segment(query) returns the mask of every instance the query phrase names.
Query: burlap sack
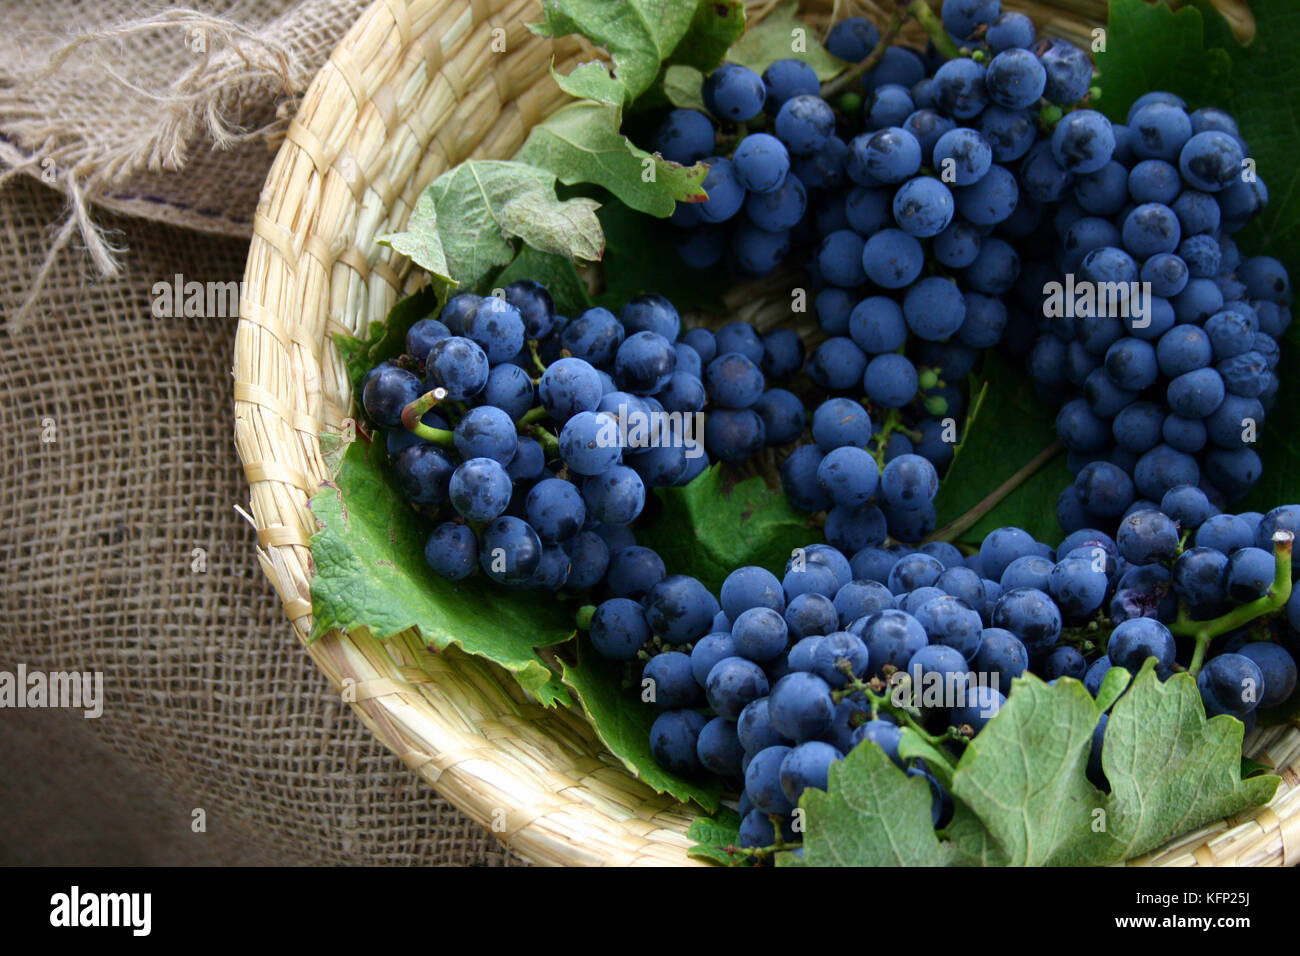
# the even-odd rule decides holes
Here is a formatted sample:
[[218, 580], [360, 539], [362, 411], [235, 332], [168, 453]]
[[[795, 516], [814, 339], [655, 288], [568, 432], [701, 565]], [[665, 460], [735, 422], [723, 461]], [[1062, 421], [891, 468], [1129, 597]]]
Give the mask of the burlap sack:
[[[99, 752], [110, 749], [166, 791], [165, 811], [177, 816], [159, 844], [203, 841], [203, 850], [124, 857], [122, 863], [168, 859], [237, 863], [502, 864], [518, 861], [489, 834], [447, 805], [374, 740], [303, 654], [252, 557], [256, 537], [233, 507], [248, 495], [231, 443], [233, 316], [155, 318], [153, 286], [160, 281], [228, 282], [241, 279], [253, 210], [280, 131], [295, 99], [363, 6], [348, 0], [259, 0], [166, 13], [162, 4], [60, 2], [9, 5], [0, 32], [0, 304], [4, 353], [0, 404], [0, 669], [102, 670], [106, 700], [102, 718], [87, 721], [64, 712], [0, 711], [0, 802], [24, 812], [0, 814], [0, 845], [15, 845], [14, 834], [75, 803], [82, 826], [101, 829], [110, 859], [116, 845], [111, 830], [128, 822], [126, 801], [109, 780], [78, 779], [75, 802], [41, 782], [67, 766], [89, 732]], [[207, 833], [191, 831], [191, 810], [204, 810]], [[38, 850], [4, 862], [44, 862]]]

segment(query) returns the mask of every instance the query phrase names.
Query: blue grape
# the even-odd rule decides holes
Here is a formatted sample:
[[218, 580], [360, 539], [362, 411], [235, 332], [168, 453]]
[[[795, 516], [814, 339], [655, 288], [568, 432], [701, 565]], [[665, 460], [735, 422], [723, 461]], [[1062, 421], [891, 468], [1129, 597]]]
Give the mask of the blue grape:
[[461, 463], [450, 476], [447, 495], [452, 505], [461, 516], [470, 521], [489, 521], [503, 514], [509, 504], [511, 492], [511, 480], [500, 462], [489, 458], [471, 458]]
[[715, 128], [708, 117], [698, 111], [689, 109], [673, 109], [657, 129], [652, 140], [653, 148], [668, 161], [688, 166], [714, 153]]
[[1109, 120], [1102, 114], [1092, 110], [1083, 109], [1069, 112], [1056, 124], [1051, 141], [1052, 154], [1061, 167], [1073, 173], [1082, 174], [1097, 172], [1110, 162], [1115, 146], [1114, 134]]
[[749, 69], [738, 64], [724, 63], [705, 78], [702, 91], [705, 106], [719, 119], [741, 123], [752, 118], [762, 111], [766, 97], [766, 89], [760, 76]]
[[671, 772], [688, 776], [698, 774], [702, 768], [697, 752], [698, 740], [709, 719], [693, 710], [666, 711], [658, 716], [652, 725], [649, 738], [651, 752], [657, 764]]
[[835, 709], [831, 694], [831, 687], [821, 678], [808, 672], [793, 672], [781, 678], [771, 690], [768, 711], [772, 727], [789, 739], [800, 742], [816, 738], [828, 730], [834, 717]]
[[1210, 716], [1225, 714], [1242, 718], [1255, 710], [1261, 697], [1267, 693], [1263, 672], [1257, 663], [1249, 657], [1234, 653], [1225, 653], [1209, 659], [1198, 675], [1197, 682], [1207, 712]]
[[[861, 17], [847, 17], [836, 22], [828, 32], [825, 43], [827, 50], [834, 56], [853, 63], [863, 60], [874, 50], [880, 40], [880, 34], [877, 28], [869, 21]], [[810, 92], [817, 92], [818, 87], [814, 85]]]
[[427, 564], [440, 576], [450, 580], [460, 580], [471, 575], [477, 566], [478, 554], [478, 543], [473, 531], [467, 525], [445, 522], [434, 529], [427, 540], [424, 552]]
[[1007, 630], [1021, 640], [1031, 653], [1043, 650], [1055, 644], [1061, 634], [1062, 620], [1060, 610], [1046, 593], [1033, 588], [1014, 588], [1004, 593], [998, 600], [991, 615], [993, 626]]
[[768, 389], [752, 407], [763, 422], [766, 443], [770, 445], [784, 445], [798, 439], [806, 424], [806, 418], [803, 402], [792, 393], [783, 389]]
[[[861, 265], [866, 277], [879, 286], [891, 289], [902, 288], [912, 283], [919, 275], [924, 263], [924, 251], [917, 239], [898, 229], [884, 229], [874, 234], [864, 245], [861, 254]], [[980, 189], [982, 183], [970, 189]]]
[[955, 192], [956, 209], [965, 219], [978, 226], [993, 226], [1007, 219], [1016, 208], [1020, 195], [1018, 183], [1014, 175], [1004, 167], [995, 163], [980, 181], [971, 186], [959, 188]]
[[623, 525], [630, 523], [641, 513], [645, 502], [645, 491], [643, 481], [635, 471], [625, 466], [615, 466], [600, 475], [587, 478], [583, 485], [582, 493], [590, 514], [596, 520], [606, 524]]
[[954, 200], [948, 188], [937, 179], [921, 176], [907, 181], [895, 194], [893, 201], [893, 211], [894, 219], [902, 230], [910, 235], [920, 237], [933, 237], [943, 231], [952, 220], [954, 213]]
[[820, 82], [814, 69], [808, 63], [796, 58], [784, 58], [771, 63], [763, 72], [762, 78], [766, 92], [765, 103], [765, 111], [775, 114], [786, 101], [798, 95], [817, 95], [820, 90]]
[[808, 741], [797, 746], [784, 757], [779, 772], [780, 783], [786, 796], [794, 805], [805, 790], [811, 788], [826, 790], [830, 765], [843, 758], [843, 754], [832, 745], [822, 741]]
[[1037, 57], [1027, 49], [1011, 48], [997, 53], [988, 64], [985, 81], [989, 97], [995, 104], [1008, 109], [1021, 109], [1033, 106], [1043, 94], [1047, 81], [1047, 71]]
[[727, 158], [713, 157], [708, 160], [709, 168], [701, 187], [709, 197], [699, 204], [699, 215], [705, 222], [720, 223], [731, 219], [741, 210], [746, 196], [745, 190], [738, 178], [733, 163]]
[[817, 95], [802, 94], [789, 98], [779, 109], [776, 115], [774, 125], [776, 135], [787, 147], [791, 153], [797, 156], [808, 156], [823, 147], [834, 131], [835, 121], [834, 114], [829, 105]]
[[[529, 584], [541, 561], [543, 547], [535, 531], [524, 521], [516, 517], [505, 515], [494, 519], [484, 528], [480, 536], [479, 555], [480, 566], [487, 575], [498, 583], [516, 587]], [[474, 461], [490, 462], [490, 459], [475, 459]]]
[[651, 587], [644, 600], [646, 620], [654, 633], [661, 637], [666, 644], [687, 644], [708, 633], [713, 619], [720, 609], [716, 598], [696, 578], [679, 574], [668, 576]]
[[905, 356], [893, 353], [874, 356], [866, 366], [863, 382], [864, 389], [873, 403], [886, 408], [900, 408], [909, 403], [915, 397], [919, 387], [919, 380], [915, 366]]

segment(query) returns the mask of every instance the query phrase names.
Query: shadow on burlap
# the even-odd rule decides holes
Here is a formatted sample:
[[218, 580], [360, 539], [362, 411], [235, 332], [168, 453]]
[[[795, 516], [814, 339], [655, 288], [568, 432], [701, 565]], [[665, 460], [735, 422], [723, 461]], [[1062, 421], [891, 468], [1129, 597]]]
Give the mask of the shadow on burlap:
[[[255, 533], [233, 509], [248, 493], [231, 442], [233, 318], [154, 318], [151, 287], [178, 274], [203, 282], [237, 280], [242, 274], [247, 243], [141, 220], [103, 215], [100, 221], [126, 250], [123, 276], [93, 281], [83, 251], [62, 254], [33, 321], [17, 336], [0, 329], [5, 354], [0, 400], [0, 669], [95, 670], [104, 672], [104, 714], [94, 721], [55, 711], [0, 712], [0, 863], [45, 861], [366, 864], [505, 864], [518, 861], [487, 832], [440, 799], [369, 734], [300, 649], [254, 559]], [[50, 228], [67, 210], [57, 193], [21, 175], [0, 189], [0, 316], [11, 313], [47, 248]], [[158, 801], [150, 814], [123, 797], [123, 788]], [[194, 807], [206, 811], [206, 834], [189, 832]], [[157, 829], [133, 843], [119, 831], [131, 825]], [[44, 826], [57, 835], [44, 855], [38, 842]]]

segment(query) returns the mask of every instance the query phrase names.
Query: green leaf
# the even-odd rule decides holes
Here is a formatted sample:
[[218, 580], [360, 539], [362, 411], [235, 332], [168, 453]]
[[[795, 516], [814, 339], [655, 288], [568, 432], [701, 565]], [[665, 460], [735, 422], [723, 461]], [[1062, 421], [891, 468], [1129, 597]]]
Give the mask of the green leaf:
[[[438, 264], [456, 283], [473, 288], [491, 271], [510, 262], [517, 252], [512, 240], [517, 238], [535, 249], [571, 259], [600, 260], [604, 240], [596, 213], [598, 202], [582, 197], [561, 201], [555, 195], [555, 175], [518, 161], [469, 160], [445, 172], [427, 187], [405, 232], [386, 236], [386, 241], [425, 268]], [[431, 263], [427, 256], [442, 255], [441, 261]]]
[[629, 103], [651, 86], [658, 75], [661, 63], [666, 60], [686, 34], [695, 16], [695, 6], [675, 0], [623, 0], [615, 4], [606, 0], [546, 0], [543, 4], [544, 22], [530, 27], [537, 34], [553, 38], [579, 33], [608, 51], [614, 63], [616, 78], [627, 91], [625, 102]]
[[[994, 351], [986, 352], [980, 380], [971, 382], [971, 395], [982, 395], [976, 414], [966, 422], [962, 444], [935, 500], [940, 529], [963, 517], [994, 489], [1011, 479], [1017, 472], [1056, 441], [1055, 412], [1038, 397], [1020, 364]], [[992, 530], [1005, 526], [1022, 527], [1038, 540], [1053, 543], [1062, 537], [1055, 515], [1058, 492], [1073, 480], [1062, 453], [1023, 481], [969, 529], [956, 539], [977, 544]]]
[[638, 148], [620, 132], [621, 110], [617, 107], [590, 101], [581, 101], [561, 108], [532, 129], [526, 142], [517, 155], [518, 160], [552, 171], [567, 185], [584, 182], [602, 185], [632, 208], [662, 218], [671, 215], [678, 201], [701, 201], [707, 197], [701, 186], [708, 169], [702, 162], [686, 168]]
[[597, 304], [616, 310], [625, 302], [641, 293], [656, 292], [669, 298], [680, 310], [696, 308], [714, 312], [722, 312], [721, 291], [716, 271], [707, 269], [694, 269], [684, 264], [674, 245], [675, 226], [637, 212], [621, 202], [608, 202], [597, 212], [606, 238], [606, 253], [602, 263], [604, 291], [595, 297]]
[[[908, 778], [877, 745], [855, 747], [844, 759], [831, 764], [827, 791], [806, 789], [799, 802], [807, 817], [803, 842], [805, 866], [944, 866], [950, 862], [952, 850], [938, 839], [931, 822], [931, 791], [926, 780], [919, 776]], [[777, 866], [793, 865], [797, 861], [781, 853], [777, 858]]]
[[683, 64], [704, 72], [710, 72], [722, 62], [732, 44], [744, 33], [746, 21], [745, 7], [742, 0], [698, 0], [693, 19], [688, 32], [673, 51], [669, 61], [675, 64]]
[[687, 851], [689, 856], [705, 859], [727, 866], [739, 865], [744, 860], [726, 852], [725, 847], [738, 845], [740, 816], [728, 808], [724, 808], [715, 817], [697, 817], [688, 829], [686, 836], [696, 844]]
[[553, 64], [551, 70], [552, 76], [560, 87], [568, 94], [580, 100], [590, 100], [613, 106], [622, 106], [626, 92], [621, 82], [614, 78], [605, 64], [599, 61], [580, 63], [568, 76], [555, 72]]
[[364, 627], [382, 641], [414, 627], [429, 646], [438, 651], [452, 645], [501, 665], [544, 704], [569, 703], [568, 695], [534, 648], [558, 644], [573, 637], [572, 610], [557, 600], [538, 601], [536, 594], [499, 588], [479, 574], [458, 583], [445, 580], [428, 568], [422, 553], [428, 529], [393, 488], [381, 459], [382, 443], [357, 441], [348, 448], [335, 486], [324, 485], [309, 504], [321, 528], [310, 541], [315, 570], [311, 583], [313, 615], [312, 641], [334, 628], [347, 632]]
[[666, 68], [663, 83], [664, 92], [668, 100], [674, 107], [707, 112], [702, 95], [703, 74], [695, 68], [684, 65], [672, 65]]
[[398, 356], [404, 351], [406, 333], [414, 322], [437, 314], [442, 302], [441, 290], [433, 286], [426, 286], [400, 300], [390, 310], [384, 321], [371, 323], [368, 336], [363, 339], [339, 333], [334, 335], [334, 342], [344, 360], [352, 386], [352, 394], [359, 402], [361, 381], [369, 370], [382, 361]]
[[437, 279], [450, 285], [456, 285], [456, 280], [452, 278], [445, 251], [438, 231], [436, 202], [427, 190], [418, 198], [416, 206], [408, 220], [405, 231], [381, 235], [375, 240], [381, 244], [390, 246], [424, 269]]
[[850, 65], [830, 54], [816, 37], [813, 29], [795, 19], [798, 8], [797, 2], [791, 2], [774, 9], [763, 21], [745, 31], [744, 35], [729, 50], [726, 59], [760, 73], [777, 60], [791, 58], [800, 59], [812, 66], [821, 82], [832, 79]]
[[[828, 794], [808, 790], [801, 803], [807, 811], [805, 846], [809, 862], [875, 865], [904, 859], [931, 865], [1106, 865], [1138, 856], [1204, 824], [1259, 805], [1270, 799], [1279, 781], [1275, 776], [1242, 777], [1242, 723], [1226, 716], [1207, 720], [1193, 677], [1178, 673], [1162, 683], [1155, 676], [1154, 661], [1149, 661], [1111, 708], [1101, 762], [1112, 792], [1100, 792], [1087, 780], [1086, 769], [1099, 707], [1080, 682], [1066, 678], [1049, 685], [1030, 674], [1015, 680], [1005, 706], [968, 745], [952, 775], [953, 819], [940, 835], [942, 845], [929, 843], [929, 790], [919, 778], [906, 809], [903, 777], [878, 747], [858, 747], [831, 771]], [[1127, 678], [1111, 670], [1103, 684], [1108, 699], [1120, 692]], [[923, 742], [905, 732], [900, 751], [915, 755]], [[854, 758], [870, 753], [871, 767]]]
[[637, 529], [638, 542], [657, 551], [674, 573], [689, 574], [699, 579], [716, 595], [725, 577], [734, 569], [747, 564], [780, 569], [789, 558], [792, 550], [818, 539], [816, 530], [809, 525], [808, 517], [792, 509], [780, 489], [770, 489], [760, 476], [735, 483], [733, 473], [721, 462], [708, 468], [685, 487], [655, 489], [663, 510]]
[[1203, 20], [1199, 10], [1186, 6], [1175, 13], [1164, 3], [1151, 4], [1138, 0], [1111, 0], [1105, 50], [1096, 54], [1095, 61], [1100, 74], [1101, 95], [1095, 105], [1114, 122], [1124, 123], [1129, 107], [1138, 96], [1153, 90], [1170, 90], [1184, 97], [1192, 109], [1222, 101], [1232, 67], [1227, 53], [1220, 49], [1205, 50]]
[[508, 266], [493, 279], [494, 286], [502, 287], [521, 279], [532, 279], [546, 286], [551, 295], [558, 313], [567, 316], [575, 316], [593, 305], [585, 283], [571, 260], [525, 246]]
[[964, 856], [989, 856], [989, 846], [996, 847], [996, 857], [1012, 865], [1039, 866], [1054, 862], [1054, 855], [1087, 828], [1097, 792], [1084, 775], [1096, 718], [1093, 700], [1079, 681], [1063, 679], [1051, 687], [1032, 675], [1016, 679], [1004, 707], [969, 744], [954, 773], [953, 794], [982, 825], [990, 839], [985, 840], [975, 827], [965, 825], [953, 834]]
[[1182, 672], [1161, 683], [1155, 675], [1154, 661], [1149, 659], [1110, 713], [1101, 762], [1112, 792], [1099, 804], [1104, 813], [1104, 833], [1089, 827], [1068, 853], [1064, 852], [1053, 862], [1095, 864], [1116, 862], [1146, 853], [1178, 835], [1269, 801], [1281, 780], [1273, 775], [1241, 779], [1242, 722], [1224, 715], [1207, 720], [1194, 677]]
[[660, 711], [652, 705], [644, 702], [634, 693], [621, 689], [623, 665], [602, 659], [585, 643], [580, 646], [577, 663], [564, 662], [562, 680], [573, 693], [600, 741], [643, 783], [660, 793], [666, 793], [683, 802], [692, 800], [711, 813], [719, 808], [720, 780], [709, 775], [701, 782], [687, 780], [665, 770], [654, 760], [649, 743], [650, 730]]
[[1129, 686], [1131, 682], [1131, 674], [1127, 669], [1119, 667], [1111, 667], [1104, 676], [1095, 699], [1094, 708], [1098, 718], [1109, 710]]

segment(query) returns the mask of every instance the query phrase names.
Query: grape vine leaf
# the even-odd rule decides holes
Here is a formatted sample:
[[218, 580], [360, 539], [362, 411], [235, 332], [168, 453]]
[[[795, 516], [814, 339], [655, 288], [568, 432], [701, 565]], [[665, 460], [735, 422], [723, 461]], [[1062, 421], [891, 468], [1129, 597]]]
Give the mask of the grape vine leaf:
[[829, 53], [807, 25], [797, 20], [798, 2], [790, 2], [776, 8], [762, 21], [746, 30], [744, 34], [728, 51], [726, 59], [760, 73], [777, 60], [793, 58], [802, 60], [810, 65], [822, 82], [832, 79], [850, 65]]
[[427, 529], [392, 486], [385, 467], [381, 442], [355, 441], [348, 447], [335, 483], [323, 486], [309, 504], [320, 528], [310, 541], [315, 570], [311, 583], [313, 620], [312, 641], [334, 628], [347, 632], [364, 627], [382, 641], [413, 627], [434, 651], [453, 645], [500, 665], [544, 705], [570, 704], [569, 694], [534, 649], [566, 642], [574, 635], [572, 608], [558, 601], [538, 601], [533, 593], [501, 589], [479, 574], [458, 583], [443, 579], [426, 566], [423, 551]]
[[448, 285], [456, 285], [456, 280], [452, 278], [438, 228], [436, 204], [432, 195], [426, 190], [420, 196], [403, 232], [380, 235], [376, 240], [379, 244], [388, 245], [422, 267], [436, 279]]
[[543, 4], [544, 21], [529, 27], [537, 35], [554, 38], [578, 33], [608, 51], [613, 62], [615, 77], [625, 90], [625, 103], [629, 103], [650, 87], [659, 74], [661, 64], [669, 57], [690, 28], [697, 9], [688, 3], [659, 0], [623, 0], [617, 4], [605, 0], [546, 0]]
[[721, 780], [710, 776], [702, 782], [684, 779], [659, 766], [650, 750], [649, 737], [654, 720], [662, 711], [643, 701], [632, 691], [623, 688], [624, 665], [599, 658], [586, 641], [580, 641], [576, 662], [564, 661], [562, 665], [562, 680], [586, 715], [589, 723], [600, 740], [616, 758], [642, 782], [659, 793], [667, 793], [681, 802], [693, 801], [711, 814], [720, 807]]
[[602, 185], [631, 208], [661, 218], [671, 215], [677, 202], [698, 202], [707, 198], [701, 185], [708, 170], [702, 162], [686, 168], [638, 148], [620, 131], [621, 109], [616, 106], [585, 100], [563, 106], [533, 128], [515, 159], [552, 172], [567, 185], [584, 182]]
[[[987, 351], [979, 380], [971, 382], [971, 395], [982, 395], [975, 412], [966, 419], [962, 444], [935, 499], [940, 530], [966, 516], [988, 493], [1005, 482], [1056, 441], [1054, 411], [1039, 398], [1019, 365], [996, 351]], [[1062, 453], [1024, 480], [973, 525], [956, 536], [957, 540], [978, 544], [989, 531], [1008, 525], [1023, 528], [1040, 541], [1057, 542], [1062, 536], [1055, 516], [1058, 491], [1073, 481]]]
[[[953, 819], [931, 842], [921, 830], [929, 830], [930, 792], [922, 779], [907, 781], [878, 747], [858, 747], [832, 769], [827, 794], [808, 790], [800, 802], [807, 814], [804, 847], [810, 864], [887, 865], [906, 860], [932, 865], [1107, 865], [1141, 855], [1192, 829], [1269, 801], [1280, 780], [1271, 774], [1241, 778], [1242, 723], [1222, 715], [1207, 720], [1193, 677], [1178, 673], [1161, 683], [1150, 659], [1112, 707], [1101, 759], [1111, 792], [1096, 790], [1085, 773], [1099, 707], [1079, 681], [1063, 678], [1051, 686], [1030, 675], [1017, 679], [1004, 707], [968, 746], [952, 773]], [[1108, 680], [1107, 699], [1122, 691], [1126, 678]], [[904, 784], [911, 784], [916, 793], [905, 801]]]
[[877, 745], [858, 746], [830, 768], [827, 792], [807, 789], [799, 800], [806, 817], [802, 860], [789, 852], [776, 854], [777, 866], [942, 866], [951, 863], [952, 850], [940, 840], [931, 823], [931, 791], [924, 777], [907, 777]]
[[1033, 676], [1017, 679], [1003, 709], [967, 747], [954, 774], [952, 791], [957, 803], [952, 828], [954, 849], [967, 859], [990, 860], [990, 856], [1002, 864], [1037, 866], [1053, 862], [1053, 854], [1087, 828], [1097, 790], [1086, 780], [1085, 772], [1093, 730], [1097, 721], [1093, 700], [1080, 681], [1062, 680], [1050, 687]]
[[517, 280], [530, 279], [545, 285], [552, 297], [557, 313], [567, 316], [575, 316], [591, 306], [592, 302], [587, 286], [571, 260], [524, 246], [514, 260], [493, 279], [494, 287], [503, 287]]
[[621, 202], [613, 201], [603, 204], [597, 213], [606, 238], [606, 253], [602, 263], [603, 291], [594, 297], [597, 304], [616, 310], [625, 302], [641, 293], [656, 292], [669, 298], [679, 310], [697, 308], [712, 312], [722, 312], [721, 287], [715, 270], [691, 268], [685, 264], [675, 248], [672, 225], [637, 212]]
[[726, 56], [731, 45], [743, 35], [746, 24], [746, 12], [743, 0], [698, 0], [690, 27], [669, 58], [670, 63], [688, 66], [704, 72], [712, 71]]
[[740, 818], [735, 811], [725, 807], [714, 817], [698, 817], [692, 823], [687, 832], [686, 836], [696, 844], [687, 851], [689, 856], [705, 859], [728, 866], [739, 865], [740, 859], [726, 852], [726, 847], [738, 845]]
[[1153, 90], [1172, 90], [1187, 100], [1190, 109], [1221, 102], [1233, 70], [1228, 53], [1222, 49], [1206, 49], [1204, 42], [1204, 20], [1200, 11], [1192, 7], [1183, 7], [1176, 12], [1164, 3], [1151, 4], [1138, 0], [1111, 0], [1104, 48], [1095, 54], [1101, 93], [1095, 100], [1096, 107], [1116, 123], [1124, 123], [1131, 103], [1140, 95]]
[[1149, 659], [1111, 711], [1102, 754], [1102, 767], [1112, 790], [1099, 804], [1105, 825], [1101, 832], [1091, 826], [1053, 861], [1064, 864], [1116, 862], [1146, 853], [1178, 835], [1269, 801], [1281, 780], [1274, 774], [1241, 778], [1242, 722], [1222, 714], [1207, 720], [1194, 677], [1182, 672], [1162, 682], [1155, 676], [1154, 661]]
[[685, 65], [676, 64], [667, 67], [664, 74], [663, 87], [665, 95], [673, 107], [696, 110], [700, 112], [707, 112], [702, 93], [703, 74], [695, 68]]
[[709, 467], [685, 487], [655, 489], [662, 509], [637, 530], [638, 542], [657, 551], [674, 572], [695, 576], [716, 595], [725, 577], [737, 567], [745, 565], [782, 568], [793, 550], [819, 539], [816, 531], [809, 523], [809, 517], [792, 509], [781, 490], [769, 488], [762, 477], [756, 476], [737, 482], [728, 466], [720, 463]]
[[555, 195], [556, 175], [518, 161], [468, 160], [442, 174], [427, 187], [416, 207], [426, 212], [421, 216], [413, 214], [406, 231], [386, 236], [385, 240], [424, 269], [440, 269], [459, 285], [472, 288], [495, 268], [509, 263], [516, 255], [515, 238], [538, 250], [567, 258], [594, 261], [601, 259], [604, 241], [596, 211], [599, 204], [584, 196], [561, 201]]
[[590, 100], [599, 103], [618, 107], [622, 105], [625, 97], [625, 90], [621, 82], [614, 78], [610, 73], [607, 65], [599, 61], [581, 63], [568, 75], [556, 73], [552, 64], [551, 73], [553, 78], [563, 91], [580, 100]]

